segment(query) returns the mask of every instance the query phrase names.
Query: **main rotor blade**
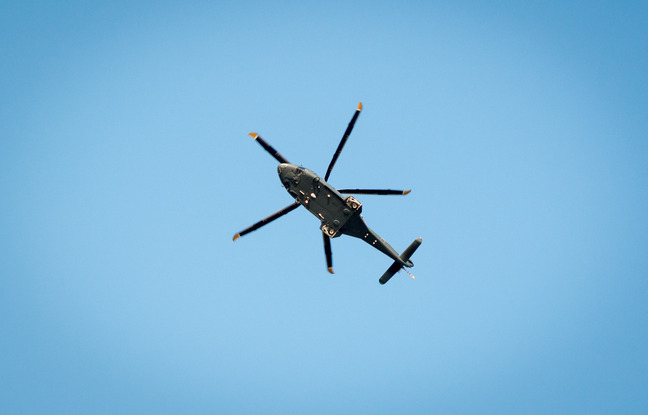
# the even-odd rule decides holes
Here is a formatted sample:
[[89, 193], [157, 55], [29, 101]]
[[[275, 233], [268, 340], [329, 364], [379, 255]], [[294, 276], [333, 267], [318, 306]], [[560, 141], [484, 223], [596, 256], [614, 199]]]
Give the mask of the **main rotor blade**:
[[277, 160], [281, 163], [289, 163], [281, 154], [257, 134], [253, 132], [250, 132], [249, 135], [254, 139], [269, 153]]
[[299, 202], [294, 202], [294, 203], [267, 217], [247, 228], [238, 233], [233, 237], [233, 241], [237, 240], [238, 238], [258, 229], [263, 226], [288, 213], [300, 206]]
[[345, 194], [356, 194], [379, 195], [405, 195], [409, 194], [412, 190], [402, 190], [380, 189], [338, 189], [338, 192]]
[[334, 274], [333, 269], [332, 258], [331, 241], [329, 236], [323, 233], [324, 248], [325, 252], [327, 266], [329, 273]]
[[325, 176], [324, 180], [327, 181], [335, 164], [346, 142], [347, 141], [356, 121], [362, 109], [362, 103], [360, 102], [342, 138], [330, 163]]

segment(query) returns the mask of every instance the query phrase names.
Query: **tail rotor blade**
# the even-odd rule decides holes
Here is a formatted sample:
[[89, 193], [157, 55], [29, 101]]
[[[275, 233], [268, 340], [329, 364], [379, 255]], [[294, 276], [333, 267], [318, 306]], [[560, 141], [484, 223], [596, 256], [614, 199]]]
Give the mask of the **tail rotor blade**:
[[325, 176], [324, 180], [327, 181], [335, 164], [346, 142], [347, 141], [356, 121], [362, 109], [362, 103], [360, 102], [342, 138], [330, 163]]
[[277, 160], [281, 163], [289, 163], [281, 154], [263, 139], [257, 134], [253, 132], [250, 132], [249, 135], [255, 140], [269, 153]]
[[405, 195], [409, 194], [412, 190], [402, 190], [380, 189], [338, 189], [338, 192], [345, 194], [355, 194], [378, 195]]
[[237, 240], [238, 238], [256, 230], [265, 225], [286, 214], [290, 212], [301, 205], [297, 202], [294, 203], [267, 217], [247, 228], [238, 233], [233, 237], [233, 241]]
[[326, 259], [327, 266], [329, 273], [334, 274], [333, 269], [332, 260], [332, 256], [331, 241], [329, 236], [325, 234], [323, 234], [324, 247]]

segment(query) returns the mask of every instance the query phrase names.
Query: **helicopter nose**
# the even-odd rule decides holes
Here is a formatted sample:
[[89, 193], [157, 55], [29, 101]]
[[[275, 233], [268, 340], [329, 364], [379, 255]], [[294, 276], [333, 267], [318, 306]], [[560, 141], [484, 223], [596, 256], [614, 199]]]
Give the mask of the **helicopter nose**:
[[283, 184], [291, 174], [293, 170], [293, 166], [288, 163], [281, 163], [277, 168], [278, 174], [280, 179]]

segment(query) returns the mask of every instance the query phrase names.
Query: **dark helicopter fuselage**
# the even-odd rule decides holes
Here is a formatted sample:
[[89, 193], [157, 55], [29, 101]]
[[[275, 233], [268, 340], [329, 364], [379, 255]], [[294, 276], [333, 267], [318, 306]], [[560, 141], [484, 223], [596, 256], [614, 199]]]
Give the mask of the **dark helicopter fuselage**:
[[278, 173], [282, 184], [293, 198], [321, 221], [320, 228], [325, 235], [334, 238], [344, 234], [361, 239], [404, 266], [411, 267], [412, 261], [404, 262], [396, 251], [384, 240], [366, 225], [362, 216], [362, 204], [352, 196], [344, 196], [312, 171], [303, 167], [287, 163], [281, 163], [278, 167]]
[[298, 165], [292, 164], [273, 147], [255, 132], [248, 133], [268, 153], [279, 162], [278, 173], [282, 184], [295, 201], [282, 209], [264, 218], [234, 235], [233, 241], [268, 224], [302, 206], [320, 220], [321, 224], [320, 228], [323, 233], [323, 245], [328, 271], [333, 274], [333, 261], [331, 239], [344, 234], [361, 239], [388, 256], [394, 261], [384, 274], [379, 279], [379, 284], [384, 284], [404, 267], [413, 267], [410, 258], [422, 243], [422, 238], [417, 238], [399, 255], [390, 245], [367, 226], [362, 216], [362, 204], [351, 195], [365, 194], [370, 195], [407, 195], [411, 190], [377, 189], [357, 188], [336, 190], [327, 181], [362, 109], [362, 103], [359, 103], [329, 164], [325, 175], [321, 178], [312, 171]]

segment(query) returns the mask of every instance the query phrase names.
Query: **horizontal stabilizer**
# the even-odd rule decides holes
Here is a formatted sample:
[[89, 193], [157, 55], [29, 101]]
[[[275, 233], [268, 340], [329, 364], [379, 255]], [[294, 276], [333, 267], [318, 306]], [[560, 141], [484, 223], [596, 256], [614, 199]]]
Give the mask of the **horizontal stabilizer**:
[[[412, 263], [408, 260], [414, 253], [422, 243], [422, 238], [418, 238], [412, 242], [400, 256], [401, 261], [407, 263]], [[379, 280], [380, 284], [384, 284], [390, 280], [403, 266], [400, 261], [394, 261], [394, 262], [383, 275]]]

